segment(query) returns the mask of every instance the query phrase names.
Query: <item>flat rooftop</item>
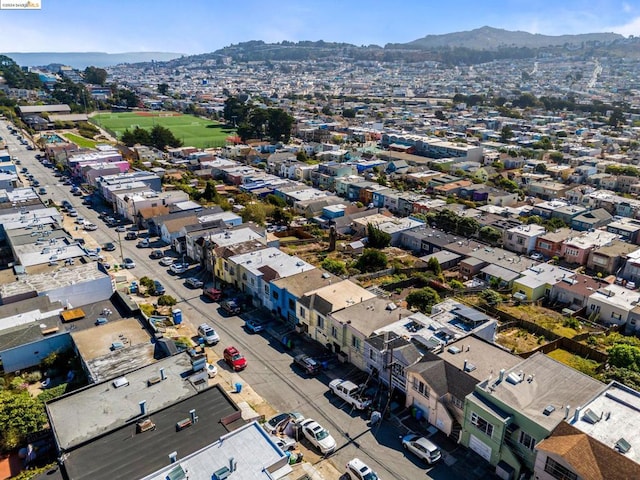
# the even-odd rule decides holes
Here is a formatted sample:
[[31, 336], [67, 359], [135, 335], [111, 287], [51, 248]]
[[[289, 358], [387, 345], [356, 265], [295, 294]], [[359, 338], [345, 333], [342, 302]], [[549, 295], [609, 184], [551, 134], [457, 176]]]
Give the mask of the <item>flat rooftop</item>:
[[292, 469], [288, 464], [288, 458], [272, 441], [261, 426], [255, 421], [225, 435], [218, 441], [183, 459], [179, 459], [175, 464], [168, 465], [156, 472], [144, 478], [143, 480], [166, 480], [178, 468], [187, 473], [189, 480], [212, 480], [212, 473], [223, 467], [228, 467], [230, 457], [236, 461], [237, 468], [230, 476], [235, 480], [269, 480], [278, 479], [290, 473]]
[[570, 412], [570, 416], [567, 420], [571, 425], [603, 443], [609, 447], [615, 449], [616, 444], [622, 437], [631, 445], [631, 449], [623, 455], [640, 464], [640, 393], [614, 381], [608, 388], [590, 402], [582, 406], [581, 410], [578, 414], [578, 419], [575, 418], [575, 411]]
[[[564, 419], [565, 413], [564, 409], [566, 405], [583, 405], [602, 393], [606, 385], [541, 353], [537, 353], [511, 368], [505, 371], [503, 381], [499, 381], [497, 376], [492, 380], [481, 385], [488, 395], [518, 411], [550, 432]], [[544, 413], [545, 409], [551, 405], [555, 410], [548, 415]], [[510, 378], [516, 379], [515, 384]]]
[[[82, 444], [119, 428], [139, 417], [140, 413], [139, 402], [146, 401], [148, 412], [152, 414], [197, 394], [197, 390], [186, 378], [192, 370], [189, 354], [183, 353], [162, 360], [153, 365], [129, 372], [125, 375], [129, 385], [117, 388], [110, 381], [92, 385], [74, 393], [54, 400], [46, 405], [53, 431], [61, 450], [69, 450]], [[148, 385], [149, 379], [160, 375], [160, 368], [164, 368], [166, 379], [153, 385]]]
[[[63, 467], [66, 471], [68, 478], [75, 480], [85, 480], [141, 479], [168, 466], [170, 462], [169, 454], [175, 451], [182, 457], [197, 452], [215, 442], [229, 431], [221, 420], [227, 420], [240, 415], [240, 411], [233, 401], [218, 384], [195, 395], [177, 399], [171, 395], [166, 395], [167, 401], [161, 410], [151, 412], [149, 416], [139, 417], [140, 407], [135, 399], [135, 411], [131, 412], [116, 429], [66, 454]], [[149, 418], [156, 426], [155, 430], [136, 434], [136, 423], [139, 418]], [[176, 422], [189, 417], [192, 408], [199, 420], [181, 431], [176, 431]], [[85, 410], [83, 414], [91, 414], [102, 408], [112, 408], [104, 403]], [[250, 442], [243, 445], [247, 456], [252, 456], [255, 446]], [[228, 457], [224, 457], [224, 462], [214, 468], [209, 467], [206, 471], [209, 480], [213, 471], [229, 462]], [[165, 381], [160, 384], [145, 388], [150, 390], [161, 385]], [[189, 479], [204, 477], [193, 477], [190, 470]], [[131, 387], [120, 387], [125, 390]], [[195, 474], [198, 469], [193, 468]], [[104, 385], [99, 389], [104, 390]], [[167, 478], [166, 474], [162, 478]]]

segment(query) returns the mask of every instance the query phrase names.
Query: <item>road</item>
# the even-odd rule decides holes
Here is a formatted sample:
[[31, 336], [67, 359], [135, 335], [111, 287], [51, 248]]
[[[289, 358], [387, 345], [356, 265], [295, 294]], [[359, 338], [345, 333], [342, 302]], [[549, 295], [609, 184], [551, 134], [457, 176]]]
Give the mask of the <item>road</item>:
[[[204, 301], [200, 295], [201, 291], [187, 288], [183, 279], [190, 273], [180, 276], [170, 275], [167, 269], [148, 257], [153, 248], [136, 248], [136, 241], [126, 241], [99, 219], [97, 211], [82, 204], [82, 198], [71, 196], [70, 189], [55, 178], [52, 170], [43, 166], [35, 158], [36, 151], [28, 151], [7, 130], [3, 121], [0, 134], [7, 139], [12, 156], [16, 156], [47, 189], [46, 198], [54, 199], [58, 205], [63, 199], [68, 199], [86, 220], [100, 227], [89, 234], [101, 245], [109, 241], [122, 246], [122, 256], [134, 259], [137, 266], [132, 272], [139, 278], [145, 276], [160, 280], [166, 289], [166, 293], [176, 298], [185, 318], [195, 330], [204, 318], [214, 325], [222, 340], [213, 349], [220, 358], [226, 345], [234, 345], [247, 357], [248, 369], [237, 375], [278, 411], [298, 411], [308, 418], [313, 418], [330, 431], [338, 443], [337, 451], [331, 455], [331, 460], [339, 471], [344, 471], [344, 465], [354, 457], [360, 458], [377, 472], [381, 478], [400, 480], [425, 477], [425, 467], [419, 460], [402, 450], [398, 436], [401, 432], [388, 421], [372, 429], [361, 415], [341, 406], [328, 392], [327, 383], [333, 378], [346, 376], [353, 367], [338, 364], [316, 378], [305, 378], [291, 366], [294, 352], [286, 351], [267, 335], [247, 333], [243, 327], [243, 320], [238, 317], [224, 317], [217, 312], [217, 304]], [[428, 469], [427, 478], [442, 479], [456, 479], [444, 462]], [[111, 254], [120, 262], [120, 247]], [[242, 316], [255, 315], [250, 311]]]

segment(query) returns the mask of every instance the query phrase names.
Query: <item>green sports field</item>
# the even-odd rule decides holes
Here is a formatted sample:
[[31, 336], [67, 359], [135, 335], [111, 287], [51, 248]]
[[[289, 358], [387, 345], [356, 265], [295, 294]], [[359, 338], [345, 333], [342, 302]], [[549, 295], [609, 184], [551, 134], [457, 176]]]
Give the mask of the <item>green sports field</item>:
[[189, 115], [172, 112], [148, 112], [107, 113], [102, 113], [91, 117], [91, 121], [114, 134], [119, 138], [126, 129], [133, 130], [136, 126], [150, 130], [154, 125], [159, 124], [169, 129], [178, 139], [182, 140], [184, 146], [191, 146], [199, 148], [219, 147], [225, 145], [227, 137], [235, 135], [233, 130], [228, 129], [223, 125], [213, 121]]

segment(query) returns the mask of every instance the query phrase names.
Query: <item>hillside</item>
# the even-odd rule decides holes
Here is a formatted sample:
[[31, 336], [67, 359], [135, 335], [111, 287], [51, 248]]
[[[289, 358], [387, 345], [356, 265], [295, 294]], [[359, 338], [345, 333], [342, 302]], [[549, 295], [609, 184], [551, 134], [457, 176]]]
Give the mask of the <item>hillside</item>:
[[495, 50], [502, 47], [529, 48], [541, 48], [571, 45], [580, 46], [584, 43], [608, 44], [618, 40], [623, 40], [624, 36], [613, 33], [592, 33], [586, 34], [553, 36], [529, 33], [522, 31], [511, 31], [484, 26], [480, 28], [469, 31], [437, 35], [428, 35], [422, 38], [403, 44], [391, 44], [387, 47], [406, 48], [435, 49], [446, 47], [459, 47], [477, 50]]

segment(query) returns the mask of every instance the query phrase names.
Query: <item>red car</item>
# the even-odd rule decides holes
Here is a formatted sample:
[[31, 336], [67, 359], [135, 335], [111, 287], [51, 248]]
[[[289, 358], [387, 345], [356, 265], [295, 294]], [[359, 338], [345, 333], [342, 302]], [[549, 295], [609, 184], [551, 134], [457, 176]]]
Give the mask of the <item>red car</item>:
[[228, 346], [224, 351], [224, 359], [229, 366], [235, 371], [240, 371], [246, 368], [247, 364], [246, 358], [233, 346]]

